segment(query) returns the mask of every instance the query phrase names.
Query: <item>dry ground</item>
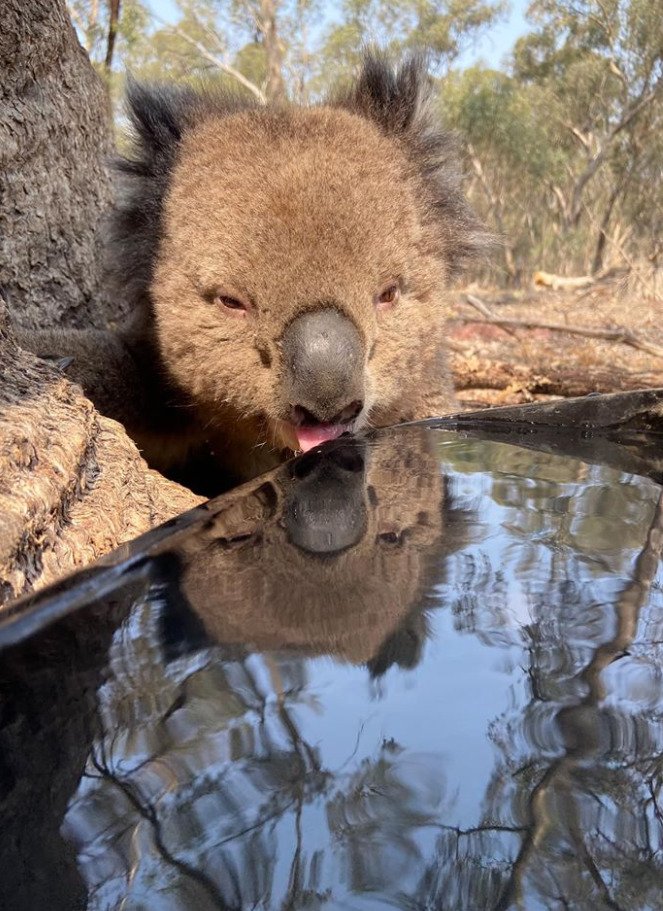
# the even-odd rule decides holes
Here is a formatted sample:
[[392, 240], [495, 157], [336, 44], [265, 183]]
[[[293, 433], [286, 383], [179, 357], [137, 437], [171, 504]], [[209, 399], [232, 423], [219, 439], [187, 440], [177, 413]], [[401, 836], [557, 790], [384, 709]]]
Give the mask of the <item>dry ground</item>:
[[[454, 376], [459, 398], [464, 408], [511, 404], [598, 392], [622, 391], [663, 385], [663, 300], [641, 291], [630, 289], [624, 280], [606, 279], [589, 287], [573, 290], [556, 290], [534, 287], [517, 291], [494, 290], [473, 285], [459, 291], [456, 295], [449, 336]], [[541, 327], [538, 323], [554, 323], [569, 327], [628, 334], [635, 345], [642, 343], [646, 350], [616, 339], [604, 339]], [[518, 320], [533, 324], [529, 326], [499, 326], [494, 320]]]

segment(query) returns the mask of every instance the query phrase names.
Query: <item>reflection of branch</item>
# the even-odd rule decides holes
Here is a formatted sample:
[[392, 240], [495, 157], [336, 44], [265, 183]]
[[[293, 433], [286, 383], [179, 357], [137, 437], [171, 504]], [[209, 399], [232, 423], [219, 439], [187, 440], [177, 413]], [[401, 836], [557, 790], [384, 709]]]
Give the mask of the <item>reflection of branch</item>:
[[548, 810], [548, 795], [551, 790], [565, 788], [568, 801], [567, 814], [570, 833], [579, 857], [583, 862], [607, 906], [617, 911], [622, 910], [612, 897], [585, 842], [577, 817], [577, 810], [570, 788], [570, 775], [588, 749], [578, 744], [578, 732], [587, 726], [586, 712], [588, 707], [596, 709], [605, 695], [600, 679], [601, 672], [628, 648], [636, 636], [639, 614], [653, 583], [663, 551], [663, 492], [659, 497], [643, 546], [636, 560], [631, 580], [621, 593], [614, 606], [617, 621], [615, 634], [612, 639], [598, 647], [581, 675], [588, 687], [588, 693], [580, 703], [560, 709], [556, 717], [563, 735], [568, 733], [566, 754], [550, 765], [532, 792], [528, 802], [530, 823], [513, 866], [509, 881], [494, 911], [504, 911], [520, 900], [523, 880], [533, 853], [544, 837], [549, 827], [551, 816]]
[[604, 690], [600, 680], [600, 673], [630, 646], [636, 634], [639, 612], [648, 594], [657, 571], [663, 549], [663, 494], [661, 494], [655, 508], [654, 516], [648, 531], [645, 543], [636, 560], [632, 580], [621, 593], [615, 605], [617, 628], [613, 639], [597, 648], [590, 663], [582, 674], [582, 678], [588, 684], [589, 692], [584, 704], [595, 704], [604, 698]]
[[575, 847], [584, 864], [601, 895], [606, 906], [614, 911], [623, 911], [620, 905], [614, 900], [586, 843], [578, 817], [578, 811], [577, 806], [570, 791], [568, 777], [565, 783], [569, 808], [569, 812], [573, 820], [569, 824], [569, 829]]
[[503, 893], [495, 907], [495, 911], [507, 911], [515, 902], [519, 902], [522, 890], [522, 884], [531, 856], [542, 840], [548, 828], [549, 818], [546, 801], [548, 790], [553, 783], [565, 772], [570, 761], [568, 756], [563, 756], [549, 767], [538, 784], [533, 790], [528, 802], [530, 821], [527, 831], [513, 865], [510, 878]]
[[271, 658], [265, 655], [264, 660], [271, 678], [273, 691], [276, 696], [276, 702], [280, 719], [289, 736], [292, 746], [300, 760], [302, 777], [310, 771], [321, 772], [321, 766], [313, 748], [305, 741], [291, 717], [285, 699], [285, 693], [278, 664]]
[[216, 884], [205, 872], [181, 860], [171, 853], [164, 843], [159, 822], [154, 808], [142, 803], [129, 783], [115, 776], [108, 767], [104, 767], [92, 751], [90, 758], [101, 777], [119, 789], [137, 813], [150, 824], [153, 834], [155, 846], [165, 862], [179, 871], [186, 877], [198, 884], [212, 900], [215, 907], [222, 911], [229, 911], [229, 907], [225, 902]]
[[[217, 840], [210, 845], [210, 849], [216, 849], [237, 840], [242, 838], [248, 834], [256, 832], [264, 827], [269, 823], [275, 820], [282, 818], [285, 812], [289, 810], [295, 803], [295, 798], [282, 805], [277, 804], [274, 810], [268, 814], [260, 815], [256, 821], [222, 838]], [[272, 803], [276, 803], [275, 799]]]
[[283, 911], [290, 911], [295, 908], [297, 900], [301, 895], [301, 860], [303, 840], [302, 825], [303, 795], [303, 782], [300, 786], [296, 800], [297, 806], [295, 813], [295, 821], [296, 845], [290, 871], [288, 895], [282, 906]]
[[463, 829], [457, 826], [441, 824], [434, 824], [436, 828], [446, 832], [453, 832], [458, 838], [472, 836], [470, 835], [481, 834], [496, 832], [513, 834], [523, 832], [526, 828], [523, 826], [510, 826], [498, 824], [489, 824], [476, 826]]
[[653, 781], [649, 781], [649, 787], [655, 816], [658, 820], [661, 826], [663, 830], [663, 810], [659, 807], [658, 798], [657, 794], [655, 790]]

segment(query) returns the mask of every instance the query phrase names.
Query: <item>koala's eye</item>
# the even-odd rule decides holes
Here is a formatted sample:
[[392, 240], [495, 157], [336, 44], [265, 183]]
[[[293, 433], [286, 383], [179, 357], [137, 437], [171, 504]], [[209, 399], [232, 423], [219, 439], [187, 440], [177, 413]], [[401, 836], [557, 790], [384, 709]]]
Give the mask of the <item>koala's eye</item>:
[[213, 304], [225, 311], [228, 311], [229, 315], [240, 317], [245, 317], [251, 308], [248, 303], [238, 298], [226, 294], [222, 291], [215, 291], [210, 296]]
[[382, 290], [376, 298], [375, 303], [376, 309], [383, 311], [389, 309], [395, 305], [400, 297], [400, 288], [397, 282], [392, 282]]
[[404, 538], [404, 532], [393, 531], [389, 531], [378, 534], [378, 540], [387, 544], [394, 545], [402, 545]]

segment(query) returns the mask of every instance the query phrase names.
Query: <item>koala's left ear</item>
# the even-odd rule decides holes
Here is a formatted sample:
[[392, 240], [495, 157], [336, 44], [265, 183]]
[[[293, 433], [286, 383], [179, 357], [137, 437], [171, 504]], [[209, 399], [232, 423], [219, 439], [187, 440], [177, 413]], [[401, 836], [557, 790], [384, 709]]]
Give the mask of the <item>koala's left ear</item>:
[[331, 99], [330, 103], [371, 121], [386, 135], [397, 140], [420, 175], [425, 209], [433, 213], [441, 238], [440, 254], [446, 260], [451, 274], [460, 271], [465, 261], [489, 249], [495, 240], [472, 210], [463, 193], [459, 151], [456, 134], [443, 129], [435, 109], [435, 85], [429, 74], [426, 57], [422, 54], [412, 54], [397, 66], [380, 53], [368, 52], [365, 57], [357, 79], [350, 88]]
[[367, 52], [357, 79], [348, 92], [337, 99], [339, 105], [374, 122], [386, 133], [403, 137], [413, 136], [427, 128], [432, 94], [432, 83], [427, 71], [426, 58], [422, 55], [412, 55], [395, 67], [387, 57], [376, 52]]

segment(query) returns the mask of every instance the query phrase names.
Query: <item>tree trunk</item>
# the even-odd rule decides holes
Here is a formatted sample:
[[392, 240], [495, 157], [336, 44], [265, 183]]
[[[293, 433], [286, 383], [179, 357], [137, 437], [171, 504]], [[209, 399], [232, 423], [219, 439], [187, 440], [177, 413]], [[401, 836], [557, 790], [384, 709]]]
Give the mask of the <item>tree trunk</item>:
[[32, 328], [56, 325], [103, 327], [119, 315], [120, 305], [105, 294], [101, 283], [101, 261], [98, 234], [100, 218], [111, 202], [111, 185], [105, 162], [111, 150], [110, 112], [106, 90], [77, 39], [63, 0], [2, 0], [0, 7], [0, 285], [8, 292], [15, 322]]
[[104, 65], [106, 73], [109, 75], [112, 69], [112, 65], [115, 43], [119, 24], [121, 0], [109, 0], [109, 22], [106, 55]]
[[[13, 300], [13, 320], [29, 328], [57, 325], [104, 326], [119, 310], [103, 293], [96, 227], [110, 199], [110, 186], [104, 163], [111, 148], [107, 92], [76, 39], [62, 0], [0, 0], [0, 194], [0, 280]], [[0, 294], [0, 604], [82, 566], [124, 542], [202, 501], [199, 497], [149, 470], [121, 425], [99, 415], [80, 390], [51, 365], [18, 348], [10, 332], [7, 309]]]
[[608, 234], [608, 228], [614, 207], [617, 201], [622, 194], [628, 182], [630, 175], [630, 167], [626, 174], [613, 189], [602, 217], [600, 226], [591, 269], [591, 275], [597, 275], [603, 268], [603, 263]]
[[285, 100], [286, 94], [282, 68], [283, 64], [283, 51], [277, 28], [277, 0], [261, 0], [260, 7], [261, 11], [260, 26], [265, 50], [267, 66], [267, 73], [265, 89], [265, 95], [268, 102], [279, 102]]

